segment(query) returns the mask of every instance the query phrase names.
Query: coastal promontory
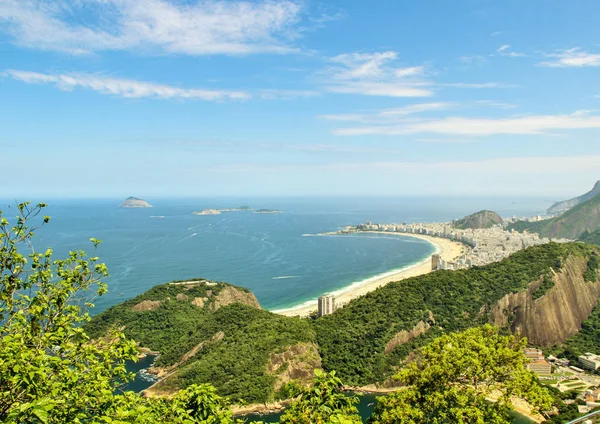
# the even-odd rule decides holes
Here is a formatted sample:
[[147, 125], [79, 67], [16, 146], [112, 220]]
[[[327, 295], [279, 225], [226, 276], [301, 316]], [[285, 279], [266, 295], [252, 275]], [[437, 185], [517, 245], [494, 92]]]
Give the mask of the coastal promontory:
[[149, 208], [153, 206], [144, 200], [134, 197], [128, 197], [126, 200], [121, 203], [120, 207], [123, 208]]

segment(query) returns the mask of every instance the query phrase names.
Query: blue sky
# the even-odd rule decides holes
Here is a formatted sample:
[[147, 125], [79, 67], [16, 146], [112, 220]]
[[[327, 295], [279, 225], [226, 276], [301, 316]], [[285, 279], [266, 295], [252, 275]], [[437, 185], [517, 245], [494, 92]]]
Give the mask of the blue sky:
[[333, 1], [61, 0], [0, 0], [0, 142], [2, 177], [0, 196], [32, 197], [40, 201], [50, 197], [268, 195], [496, 195], [564, 197], [587, 191], [600, 176], [600, 2], [593, 0], [423, 0]]

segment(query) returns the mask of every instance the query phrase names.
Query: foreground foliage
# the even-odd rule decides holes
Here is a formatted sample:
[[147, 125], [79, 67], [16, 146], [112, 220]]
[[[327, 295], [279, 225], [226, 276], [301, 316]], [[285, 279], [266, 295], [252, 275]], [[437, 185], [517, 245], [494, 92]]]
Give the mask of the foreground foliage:
[[[552, 404], [553, 398], [539, 383], [534, 374], [526, 369], [527, 359], [522, 352], [527, 343], [525, 339], [518, 340], [513, 336], [500, 336], [497, 328], [487, 325], [483, 327], [470, 329], [462, 333], [454, 333], [441, 336], [420, 350], [415, 360], [411, 362], [394, 377], [407, 387], [380, 399], [370, 423], [377, 424], [478, 423], [509, 424], [512, 420], [509, 414], [511, 397], [523, 398], [538, 409], [547, 410]], [[489, 398], [496, 398], [496, 402], [490, 402]]]

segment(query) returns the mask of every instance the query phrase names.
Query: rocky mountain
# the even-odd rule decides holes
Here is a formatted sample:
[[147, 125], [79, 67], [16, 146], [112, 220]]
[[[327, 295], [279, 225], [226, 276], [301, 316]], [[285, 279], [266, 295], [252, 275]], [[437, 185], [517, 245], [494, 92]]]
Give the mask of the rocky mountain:
[[458, 229], [478, 229], [489, 228], [497, 224], [501, 224], [503, 221], [501, 217], [495, 212], [486, 210], [483, 210], [470, 215], [460, 219], [453, 222], [454, 227]]
[[149, 204], [149, 203], [142, 199], [141, 199], [134, 197], [129, 197], [119, 206], [122, 208], [149, 208], [153, 206]]
[[600, 181], [597, 181], [592, 190], [580, 196], [567, 200], [558, 202], [553, 204], [546, 212], [550, 215], [559, 215], [580, 204], [594, 197], [600, 193]]
[[590, 199], [573, 207], [558, 217], [535, 222], [519, 221], [509, 226], [509, 229], [514, 229], [521, 232], [525, 230], [537, 233], [543, 237], [558, 238], [563, 238], [576, 240], [588, 233], [593, 233], [600, 229], [600, 193]]

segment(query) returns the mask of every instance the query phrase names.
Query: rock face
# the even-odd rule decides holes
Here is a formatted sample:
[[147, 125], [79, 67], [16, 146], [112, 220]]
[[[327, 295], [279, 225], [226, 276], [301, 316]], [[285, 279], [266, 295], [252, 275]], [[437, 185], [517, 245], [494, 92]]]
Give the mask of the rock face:
[[306, 385], [311, 382], [314, 376], [314, 369], [321, 369], [321, 359], [319, 354], [317, 345], [313, 343], [300, 343], [290, 347], [282, 353], [271, 353], [269, 359], [267, 366], [267, 373], [276, 377], [274, 388], [276, 392], [284, 385], [292, 380], [297, 380]]
[[397, 333], [387, 344], [384, 351], [387, 355], [395, 349], [395, 348], [412, 340], [428, 331], [431, 326], [430, 323], [435, 323], [434, 317], [431, 311], [429, 313], [429, 318], [427, 322], [423, 321], [419, 321], [410, 331], [403, 330]]
[[129, 197], [119, 206], [122, 208], [149, 208], [153, 206], [149, 204], [149, 203], [142, 199], [141, 199], [134, 197]]
[[145, 300], [133, 306], [132, 309], [133, 310], [137, 312], [141, 312], [155, 310], [161, 305], [161, 301]]
[[461, 219], [454, 221], [454, 227], [458, 229], [480, 229], [489, 228], [497, 224], [501, 224], [503, 221], [501, 217], [495, 212], [486, 210], [482, 210], [471, 215], [465, 217]]
[[592, 190], [585, 194], [568, 200], [555, 203], [547, 210], [547, 213], [551, 215], [557, 215], [561, 214], [578, 205], [594, 197], [600, 193], [600, 181], [597, 181]]
[[533, 294], [541, 284], [542, 280], [532, 283], [526, 291], [506, 295], [495, 305], [491, 308], [490, 319], [493, 324], [502, 327], [509, 325], [512, 332], [518, 332], [523, 336], [527, 337], [530, 344], [542, 346], [549, 346], [561, 343], [580, 330], [582, 322], [587, 319], [600, 298], [600, 284], [598, 280], [594, 283], [586, 282], [583, 277], [587, 267], [587, 259], [580, 257], [569, 257], [561, 271], [553, 276], [554, 286], [540, 298], [533, 299]]
[[262, 309], [254, 294], [248, 291], [244, 291], [231, 286], [225, 286], [216, 296], [212, 305], [212, 310], [216, 311], [222, 307], [235, 303], [241, 303], [258, 309]]

